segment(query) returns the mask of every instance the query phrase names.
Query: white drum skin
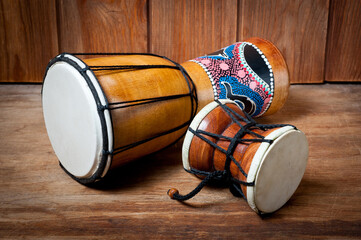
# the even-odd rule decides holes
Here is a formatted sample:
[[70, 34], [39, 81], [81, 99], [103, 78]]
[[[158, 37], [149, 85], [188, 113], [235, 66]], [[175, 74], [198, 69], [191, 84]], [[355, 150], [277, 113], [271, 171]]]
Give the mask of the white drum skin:
[[[107, 101], [95, 77], [82, 61], [71, 55], [66, 54], [57, 58], [54, 63], [49, 65], [44, 80], [42, 94], [43, 114], [49, 138], [55, 153], [64, 169], [73, 177], [86, 180], [97, 174], [101, 176], [105, 175], [111, 163], [111, 156], [104, 156], [104, 147], [108, 150], [112, 150], [112, 130], [110, 113], [106, 110], [104, 111], [104, 121], [102, 122], [99, 114], [98, 105], [105, 105]], [[88, 78], [88, 83], [79, 69], [85, 69], [84, 72]], [[104, 146], [104, 137], [107, 137], [106, 141], [108, 146]], [[99, 103], [97, 104], [96, 99], [93, 95], [97, 95]], [[106, 130], [106, 136], [104, 136], [104, 127]], [[93, 88], [93, 93], [90, 88], [90, 84]], [[98, 168], [103, 164], [103, 169]], [[64, 58], [64, 62], [59, 58]]]
[[304, 133], [289, 127], [284, 127], [271, 133], [266, 139], [274, 140], [273, 144], [266, 143], [262, 143], [255, 155], [248, 173], [247, 182], [255, 181], [254, 187], [247, 187], [247, 202], [254, 211], [264, 213], [270, 213], [275, 211], [282, 207], [292, 196], [300, 183], [306, 169], [308, 154], [308, 142]]

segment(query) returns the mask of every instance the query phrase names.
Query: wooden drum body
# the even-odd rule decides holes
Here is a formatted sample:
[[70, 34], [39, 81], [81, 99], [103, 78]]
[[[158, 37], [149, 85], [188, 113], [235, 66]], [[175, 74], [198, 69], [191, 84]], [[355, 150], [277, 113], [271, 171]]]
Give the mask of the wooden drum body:
[[308, 155], [308, 144], [305, 135], [300, 131], [289, 125], [264, 125], [256, 124], [251, 118], [247, 118], [234, 102], [222, 100], [225, 105], [221, 106], [215, 102], [209, 104], [196, 115], [191, 124], [184, 141], [182, 153], [183, 157], [183, 165], [186, 170], [199, 176], [208, 176], [217, 172], [223, 177], [227, 169], [231, 178], [227, 179], [247, 201], [253, 210], [260, 213], [268, 213], [276, 211], [286, 203], [298, 187], [306, 167]]
[[288, 91], [288, 79], [287, 68], [277, 48], [267, 41], [259, 39], [251, 39], [246, 43], [238, 43], [223, 49], [214, 54], [194, 59], [180, 65], [166, 58], [151, 54], [109, 54], [81, 60], [77, 55], [100, 55], [102, 54], [61, 54], [50, 62], [45, 73], [42, 96], [44, 118], [50, 140], [61, 165], [68, 174], [81, 183], [91, 183], [104, 177], [108, 170], [164, 148], [182, 137], [196, 112], [215, 99], [230, 98], [255, 116], [274, 112], [282, 106]]
[[210, 99], [229, 99], [234, 101], [244, 110], [250, 115], [254, 117], [271, 114], [279, 110], [284, 104], [287, 98], [289, 89], [289, 77], [287, 65], [282, 55], [275, 45], [266, 40], [258, 38], [251, 38], [244, 42], [240, 42], [226, 47], [208, 55], [197, 58], [182, 64], [188, 72], [194, 81], [197, 88], [198, 97], [202, 102], [199, 109], [201, 109], [208, 103]]
[[[159, 150], [179, 139], [184, 133], [196, 111], [196, 100], [194, 96], [194, 87], [179, 69], [175, 69], [175, 64], [161, 57], [150, 55], [138, 55], [112, 56], [82, 60], [70, 54], [62, 54], [50, 61], [44, 80], [42, 95], [44, 117], [49, 137], [55, 152], [64, 170], [81, 183], [91, 183], [103, 177], [109, 169], [126, 163], [134, 159]], [[146, 67], [134, 70], [134, 65]]]

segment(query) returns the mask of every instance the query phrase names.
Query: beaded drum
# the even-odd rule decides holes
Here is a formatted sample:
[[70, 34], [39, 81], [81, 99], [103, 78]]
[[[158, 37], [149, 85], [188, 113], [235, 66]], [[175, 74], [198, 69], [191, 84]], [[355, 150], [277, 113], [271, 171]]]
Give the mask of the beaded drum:
[[[49, 63], [44, 78], [42, 97], [44, 118], [50, 141], [63, 169], [76, 180], [84, 184], [96, 181], [105, 176], [109, 169], [122, 165], [132, 160], [162, 149], [182, 137], [197, 111], [215, 99], [229, 98], [235, 100], [237, 104], [254, 116], [271, 113], [281, 108], [287, 96], [289, 85], [287, 67], [280, 53], [274, 45], [262, 39], [255, 38], [248, 41], [232, 45], [207, 56], [197, 58], [180, 65], [167, 58], [152, 54], [62, 54], [56, 57]], [[107, 55], [94, 58], [79, 59], [78, 55]]]
[[199, 112], [193, 120], [185, 137], [182, 150], [184, 170], [204, 178], [198, 187], [187, 195], [180, 195], [176, 189], [171, 189], [168, 193], [171, 198], [183, 201], [191, 198], [196, 194], [211, 180], [218, 180], [228, 184], [235, 195], [244, 197], [252, 209], [259, 213], [268, 213], [276, 211], [286, 203], [296, 190], [302, 178], [306, 167], [308, 155], [308, 143], [304, 134], [291, 125], [279, 124], [274, 125], [258, 124], [248, 115], [243, 112], [234, 102], [227, 100], [220, 100], [209, 104]]
[[[210, 54], [192, 60], [182, 64], [188, 72], [195, 83], [197, 90], [199, 99], [203, 99], [207, 96], [207, 100], [212, 99], [208, 91], [213, 88], [213, 96], [215, 100], [220, 99], [229, 99], [234, 101], [249, 114], [254, 117], [271, 114], [280, 109], [283, 105], [288, 95], [289, 81], [288, 69], [286, 63], [279, 50], [270, 42], [266, 40], [258, 38], [251, 38], [244, 42], [240, 42], [229, 46]], [[202, 86], [202, 95], [198, 91], [199, 87]], [[200, 109], [205, 106], [200, 104]], [[210, 89], [209, 81], [212, 85]], [[198, 68], [201, 67], [204, 71]], [[208, 103], [211, 101], [204, 101]]]

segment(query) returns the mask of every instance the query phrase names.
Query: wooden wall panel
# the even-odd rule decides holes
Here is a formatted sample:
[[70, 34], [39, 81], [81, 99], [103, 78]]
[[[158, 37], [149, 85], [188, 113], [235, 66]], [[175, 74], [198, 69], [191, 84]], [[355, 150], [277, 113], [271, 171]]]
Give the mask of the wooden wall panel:
[[361, 81], [361, 62], [360, 58], [361, 54], [361, 46], [360, 42], [361, 38], [361, 1], [357, 0], [331, 0], [330, 10], [329, 27], [327, 40], [326, 65], [325, 81]]
[[291, 83], [318, 83], [323, 82], [324, 76], [324, 67], [329, 1], [327, 0], [256, 0], [240, 0], [239, 9], [239, 16], [240, 22], [237, 40], [242, 40], [254, 36], [262, 37], [271, 41], [278, 47], [284, 56], [289, 67]]
[[42, 80], [45, 68], [48, 62], [58, 51], [58, 45], [56, 21], [56, 15], [55, 0], [50, 0], [46, 1], [40, 0], [0, 0], [0, 82], [41, 82]]
[[0, 0], [0, 82], [41, 82], [48, 61], [60, 52], [152, 52], [167, 56], [178, 62], [182, 62], [214, 51], [218, 49], [253, 36], [259, 36], [274, 42], [284, 55], [289, 66], [292, 83], [321, 83], [325, 79], [329, 81], [361, 81], [361, 62], [358, 58], [361, 54], [361, 47], [359, 43], [361, 36], [361, 1], [355, 0], [237, 0], [126, 0], [119, 1], [106, 0]]
[[226, 0], [222, 1], [214, 0], [150, 0], [150, 27], [149, 50], [151, 52], [166, 56], [180, 63], [193, 58], [209, 53], [234, 43], [236, 41], [237, 29], [237, 0]]
[[58, 19], [60, 51], [63, 52], [147, 52], [147, 0], [128, 0], [118, 1], [108, 0], [104, 1], [94, 0], [89, 0], [85, 1], [81, 0], [58, 0]]

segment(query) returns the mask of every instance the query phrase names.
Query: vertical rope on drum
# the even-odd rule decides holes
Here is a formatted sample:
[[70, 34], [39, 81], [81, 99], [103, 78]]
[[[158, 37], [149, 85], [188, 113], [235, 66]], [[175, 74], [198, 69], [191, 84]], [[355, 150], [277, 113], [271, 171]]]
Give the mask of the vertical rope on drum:
[[[246, 112], [242, 111], [245, 114], [246, 118], [240, 115], [235, 111], [224, 104], [216, 100], [218, 104], [232, 120], [235, 123], [240, 126], [240, 129], [233, 138], [225, 136], [221, 134], [217, 134], [201, 130], [187, 129], [196, 136], [222, 153], [226, 155], [226, 159], [223, 171], [216, 171], [210, 172], [197, 170], [192, 168], [190, 170], [184, 169], [188, 172], [197, 175], [205, 176], [205, 178], [199, 183], [197, 187], [189, 193], [185, 195], [181, 195], [177, 189], [173, 188], [168, 190], [167, 194], [173, 199], [180, 201], [184, 201], [190, 199], [200, 192], [202, 188], [212, 181], [216, 181], [224, 183], [229, 186], [231, 192], [236, 196], [240, 196], [246, 199], [240, 185], [249, 186], [254, 186], [254, 182], [247, 182], [236, 179], [231, 175], [230, 168], [231, 161], [233, 162], [244, 176], [247, 177], [246, 173], [239, 162], [234, 158], [233, 153], [237, 145], [246, 142], [267, 142], [272, 145], [273, 141], [251, 131], [252, 129], [257, 128], [265, 130], [280, 127], [290, 126], [296, 129], [293, 125], [287, 124], [257, 124]], [[209, 136], [218, 139], [228, 140], [230, 143], [226, 151], [214, 142], [206, 138], [205, 136]], [[242, 139], [246, 134], [251, 134], [257, 138], [252, 139]], [[244, 126], [240, 121], [240, 120], [244, 122]]]
[[[44, 83], [48, 71], [53, 64], [62, 61], [67, 63], [74, 67], [82, 76], [88, 85], [94, 97], [96, 104], [102, 127], [103, 141], [102, 158], [96, 171], [92, 176], [85, 178], [79, 178], [73, 175], [69, 172], [60, 164], [60, 165], [68, 175], [77, 181], [83, 184], [91, 184], [101, 179], [107, 163], [108, 156], [115, 154], [113, 150], [108, 150], [108, 130], [105, 122], [104, 111], [108, 110], [111, 119], [111, 110], [144, 104], [169, 100], [185, 97], [189, 97], [191, 102], [191, 110], [190, 119], [186, 122], [177, 127], [171, 129], [145, 140], [127, 145], [122, 149], [119, 148], [120, 152], [134, 147], [138, 145], [169, 133], [173, 132], [186, 126], [189, 124], [196, 113], [198, 105], [197, 95], [194, 83], [188, 74], [182, 66], [166, 57], [148, 53], [63, 53], [51, 60], [47, 66], [44, 78]], [[102, 88], [99, 83], [100, 93], [102, 93], [105, 99], [105, 106], [101, 102], [98, 93], [90, 78], [91, 73], [95, 78], [94, 71], [111, 70], [134, 70], [151, 69], [164, 68], [179, 70], [185, 78], [188, 87], [189, 93], [185, 94], [179, 94], [154, 98], [150, 98], [131, 101], [127, 101], [118, 103], [109, 103]], [[102, 66], [89, 66], [80, 59], [76, 58], [82, 63], [80, 64], [70, 56], [73, 55], [88, 55], [86, 56], [95, 55], [144, 55], [157, 57], [165, 59], [174, 64], [175, 65], [124, 65]], [[170, 144], [170, 145], [179, 140], [185, 133]], [[125, 106], [119, 106], [122, 104], [128, 104]]]
[[[146, 139], [113, 149], [109, 154], [115, 155], [157, 138], [171, 133], [181, 129], [189, 125], [192, 120], [196, 114], [198, 106], [198, 99], [194, 83], [189, 75], [183, 67], [179, 64], [168, 58], [167, 57], [149, 53], [70, 53], [73, 55], [83, 55], [87, 56], [96, 55], [112, 55], [114, 56], [121, 55], [125, 56], [130, 55], [137, 55], [152, 56], [162, 58], [168, 61], [174, 65], [122, 65], [100, 66], [89, 66], [89, 69], [94, 72], [95, 71], [120, 70], [140, 70], [149, 69], [166, 68], [170, 69], [179, 70], [182, 74], [187, 84], [188, 90], [188, 94], [179, 94], [159, 97], [153, 98], [147, 98], [129, 101], [109, 103], [107, 105], [100, 108], [101, 111], [107, 110], [113, 110], [146, 104], [182, 98], [185, 97], [189, 97], [191, 104], [191, 112], [189, 120], [178, 126], [155, 135]], [[172, 143], [168, 145], [171, 145], [176, 142], [186, 134], [184, 133]]]

